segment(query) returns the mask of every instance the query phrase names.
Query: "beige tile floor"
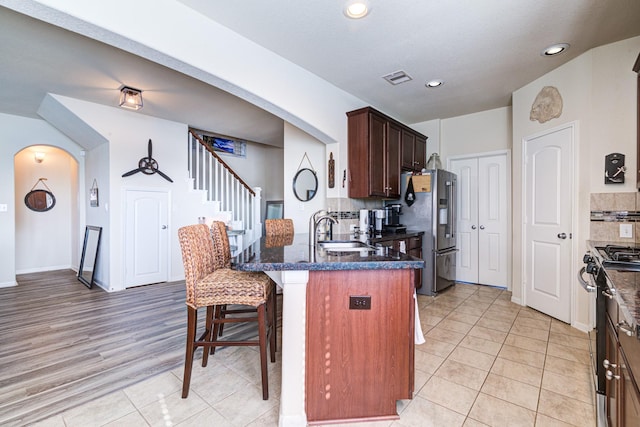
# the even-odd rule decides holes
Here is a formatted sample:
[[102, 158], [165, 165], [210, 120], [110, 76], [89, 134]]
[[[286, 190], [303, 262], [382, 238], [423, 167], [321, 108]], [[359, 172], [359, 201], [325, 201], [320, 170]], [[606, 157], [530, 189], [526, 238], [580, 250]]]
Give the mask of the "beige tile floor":
[[[398, 402], [399, 421], [354, 424], [367, 427], [454, 426], [595, 426], [594, 400], [589, 370], [588, 338], [586, 334], [534, 310], [511, 303], [509, 292], [489, 287], [458, 284], [435, 297], [419, 296], [420, 317], [427, 343], [416, 347], [415, 399]], [[219, 350], [206, 369], [194, 363], [193, 380], [189, 399], [180, 399], [182, 368], [156, 376], [138, 384], [41, 422], [38, 426], [88, 427], [93, 426], [217, 426], [277, 426], [279, 402], [280, 361], [270, 365], [270, 400], [261, 400], [258, 354], [254, 348], [238, 347]]]

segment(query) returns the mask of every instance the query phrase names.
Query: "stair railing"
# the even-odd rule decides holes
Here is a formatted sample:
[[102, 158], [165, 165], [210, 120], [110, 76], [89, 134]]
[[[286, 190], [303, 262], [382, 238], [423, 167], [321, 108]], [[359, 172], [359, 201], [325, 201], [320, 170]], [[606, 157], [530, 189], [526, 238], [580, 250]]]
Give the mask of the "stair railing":
[[261, 199], [261, 188], [253, 189], [198, 135], [193, 131], [189, 129], [188, 160], [189, 177], [192, 181], [194, 190], [201, 190], [206, 191], [208, 201], [220, 204], [217, 209], [222, 212], [229, 212], [232, 216], [231, 221], [237, 222], [241, 220], [244, 230], [244, 237], [238, 240], [243, 241], [242, 250], [262, 236], [262, 227], [260, 211]]

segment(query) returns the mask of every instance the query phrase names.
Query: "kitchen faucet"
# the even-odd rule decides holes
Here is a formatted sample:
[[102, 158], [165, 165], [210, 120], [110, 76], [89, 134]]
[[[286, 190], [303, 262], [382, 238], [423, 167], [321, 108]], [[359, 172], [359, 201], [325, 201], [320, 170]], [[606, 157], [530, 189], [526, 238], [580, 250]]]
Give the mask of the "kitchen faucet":
[[327, 220], [337, 225], [339, 222], [338, 220], [327, 214], [320, 215], [324, 212], [324, 210], [320, 210], [311, 215], [309, 223], [309, 245], [315, 247], [317, 240], [317, 230], [319, 225], [323, 220]]

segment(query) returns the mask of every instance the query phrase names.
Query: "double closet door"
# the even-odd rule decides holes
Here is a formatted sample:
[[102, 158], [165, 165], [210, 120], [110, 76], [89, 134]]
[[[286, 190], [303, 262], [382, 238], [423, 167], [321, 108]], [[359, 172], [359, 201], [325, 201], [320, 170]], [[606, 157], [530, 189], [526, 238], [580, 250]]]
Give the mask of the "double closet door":
[[457, 240], [458, 250], [456, 264], [456, 277], [458, 281], [505, 287], [508, 285], [510, 213], [508, 189], [510, 178], [506, 152], [470, 156], [449, 159], [449, 169], [458, 176], [458, 197]]

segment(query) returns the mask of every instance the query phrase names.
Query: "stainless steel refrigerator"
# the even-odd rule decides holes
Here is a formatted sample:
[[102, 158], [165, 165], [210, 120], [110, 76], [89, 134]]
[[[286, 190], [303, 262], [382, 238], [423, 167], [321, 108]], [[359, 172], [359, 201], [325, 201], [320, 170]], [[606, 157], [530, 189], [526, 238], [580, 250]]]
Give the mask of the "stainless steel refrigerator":
[[402, 174], [402, 223], [407, 227], [407, 231], [424, 231], [422, 251], [425, 262], [422, 278], [422, 286], [416, 290], [420, 294], [434, 295], [453, 284], [456, 278], [456, 254], [458, 250], [456, 246], [456, 205], [457, 178], [454, 173], [439, 169], [437, 170], [427, 170], [426, 174], [414, 178], [414, 202], [410, 207], [405, 200], [410, 174]]

